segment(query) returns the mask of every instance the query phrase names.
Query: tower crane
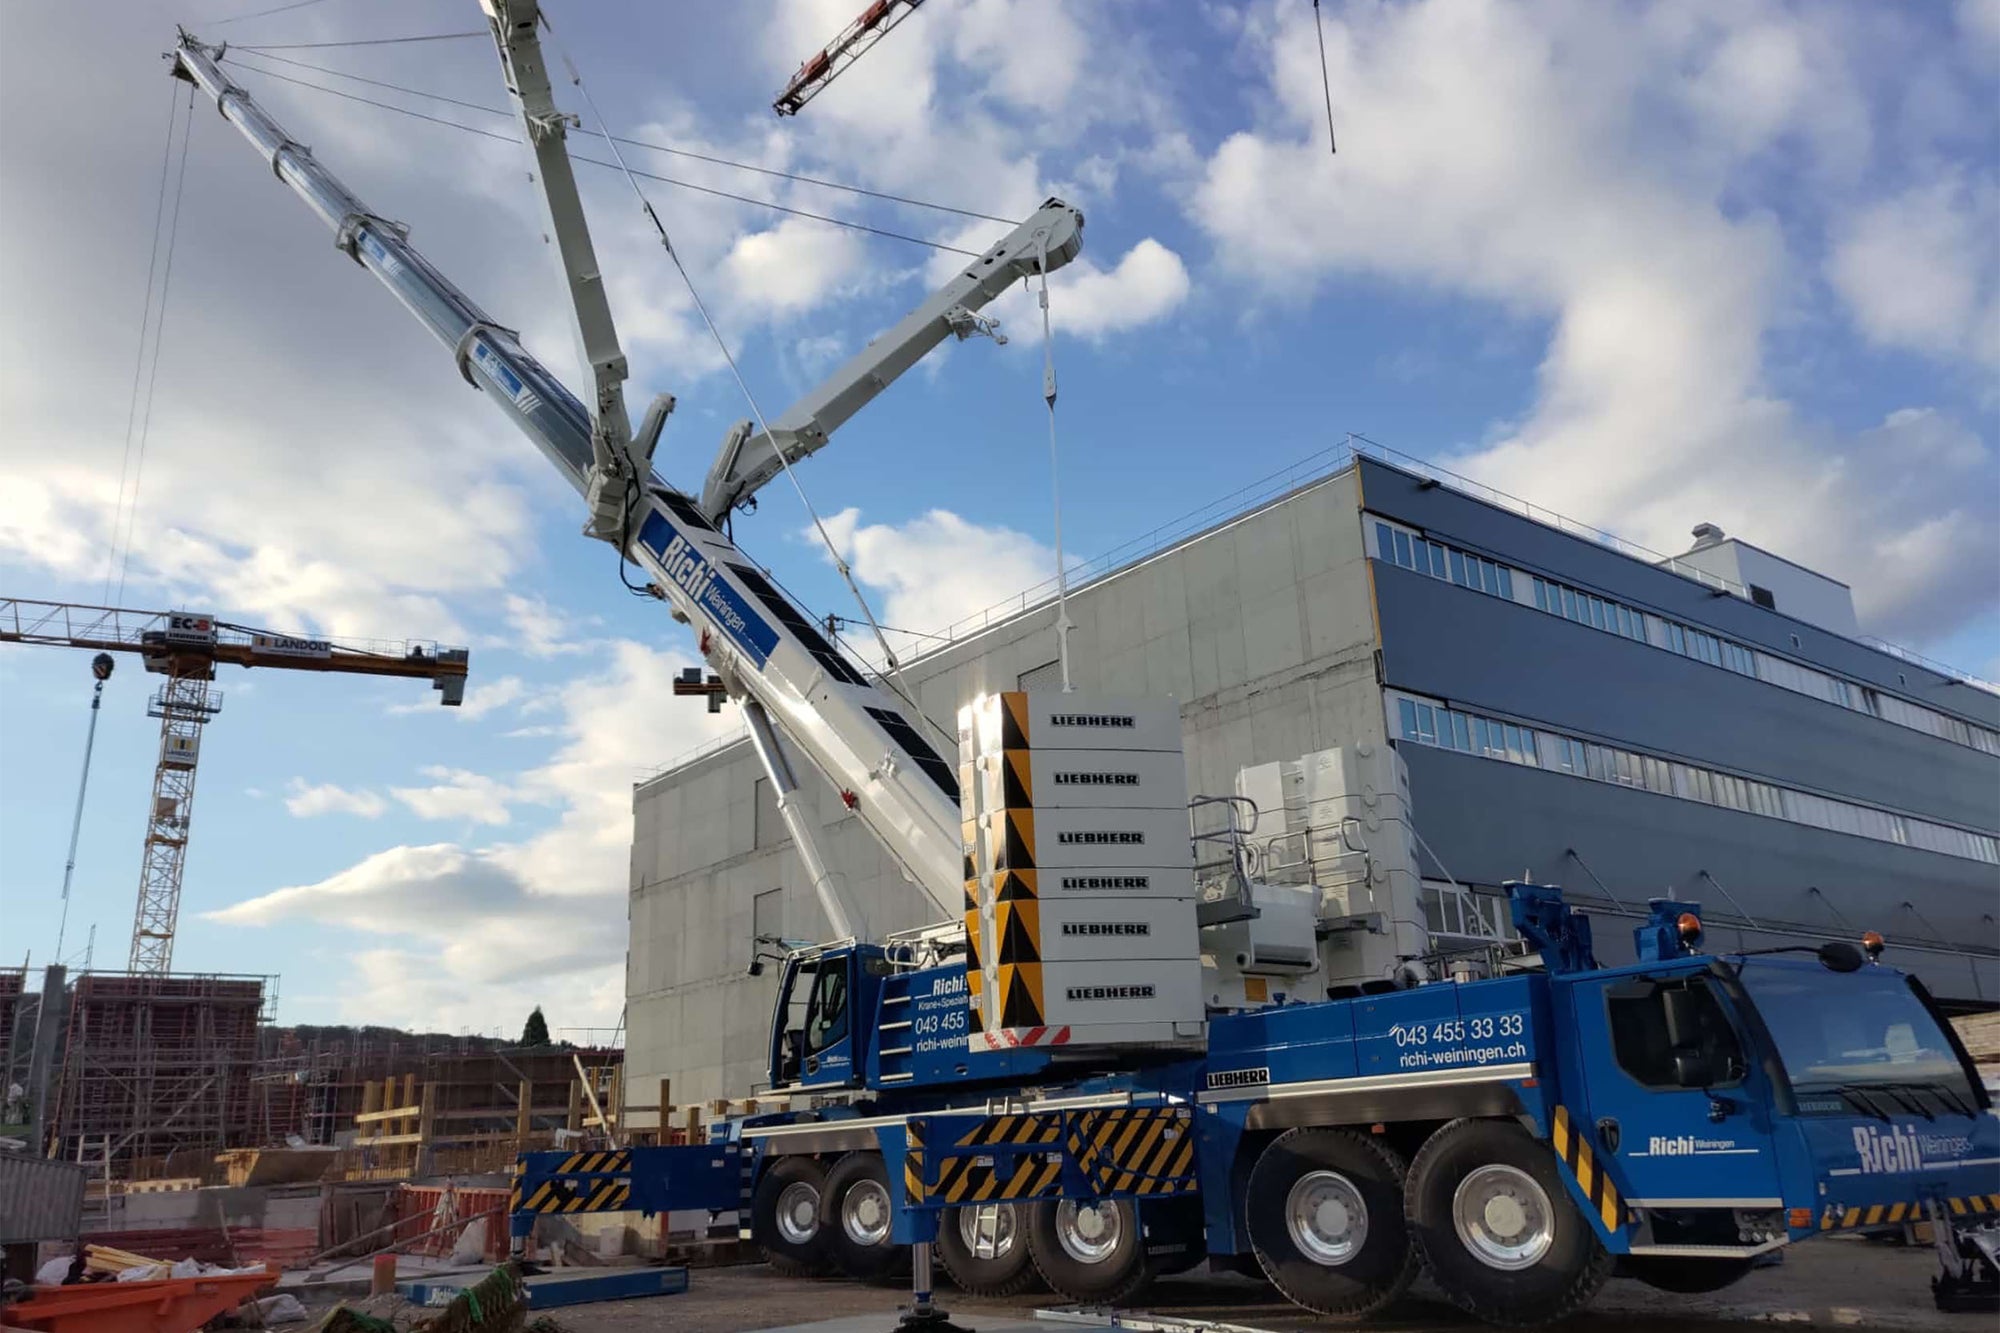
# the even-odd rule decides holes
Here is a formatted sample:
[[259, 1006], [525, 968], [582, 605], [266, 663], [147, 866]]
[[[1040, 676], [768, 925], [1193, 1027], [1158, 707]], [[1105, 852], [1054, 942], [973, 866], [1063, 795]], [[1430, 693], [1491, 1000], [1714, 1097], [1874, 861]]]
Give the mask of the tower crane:
[[185, 611], [145, 611], [0, 597], [0, 641], [139, 654], [146, 670], [166, 677], [149, 702], [148, 715], [161, 720], [161, 738], [143, 849], [142, 866], [128, 966], [135, 973], [164, 974], [170, 969], [202, 731], [222, 707], [222, 693], [211, 688], [218, 665], [429, 679], [446, 707], [461, 704], [468, 667], [468, 650], [427, 641], [357, 641], [295, 636], [218, 621], [215, 616]]
[[773, 102], [773, 109], [780, 116], [794, 115], [867, 50], [914, 12], [924, 0], [874, 0], [819, 51], [805, 61]]

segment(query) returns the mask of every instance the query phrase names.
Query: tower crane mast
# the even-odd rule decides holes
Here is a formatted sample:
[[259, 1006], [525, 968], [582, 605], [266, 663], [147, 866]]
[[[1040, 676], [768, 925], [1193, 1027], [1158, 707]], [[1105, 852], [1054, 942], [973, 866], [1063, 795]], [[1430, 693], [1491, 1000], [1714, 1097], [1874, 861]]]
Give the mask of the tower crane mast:
[[446, 707], [461, 704], [469, 659], [467, 650], [426, 641], [365, 642], [296, 636], [217, 621], [214, 616], [184, 611], [144, 611], [0, 597], [0, 641], [138, 654], [146, 670], [166, 677], [149, 703], [148, 715], [161, 721], [161, 739], [151, 795], [128, 968], [135, 973], [161, 974], [170, 971], [203, 729], [222, 708], [222, 693], [211, 688], [217, 665], [429, 679]]

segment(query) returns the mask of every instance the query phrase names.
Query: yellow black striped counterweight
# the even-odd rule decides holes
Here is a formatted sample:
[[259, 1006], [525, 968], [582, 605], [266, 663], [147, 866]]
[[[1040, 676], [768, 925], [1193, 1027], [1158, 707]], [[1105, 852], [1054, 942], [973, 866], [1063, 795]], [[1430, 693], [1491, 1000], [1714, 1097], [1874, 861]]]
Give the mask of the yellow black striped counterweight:
[[1566, 1107], [1558, 1105], [1554, 1114], [1552, 1139], [1556, 1153], [1575, 1178], [1584, 1194], [1590, 1201], [1607, 1231], [1615, 1233], [1622, 1224], [1623, 1212], [1617, 1189], [1595, 1156], [1584, 1134], [1574, 1127]]
[[629, 1197], [631, 1161], [627, 1150], [572, 1153], [551, 1171], [516, 1175], [509, 1204], [511, 1212], [554, 1213], [581, 1213], [623, 1210]]

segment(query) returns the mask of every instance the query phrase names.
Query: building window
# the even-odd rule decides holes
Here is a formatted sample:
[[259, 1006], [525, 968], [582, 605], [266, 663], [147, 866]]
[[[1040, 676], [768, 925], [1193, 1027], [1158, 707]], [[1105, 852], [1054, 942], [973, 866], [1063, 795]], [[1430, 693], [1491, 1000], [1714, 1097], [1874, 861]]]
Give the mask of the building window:
[[768, 776], [755, 779], [754, 790], [754, 846], [759, 849], [779, 847], [790, 837], [778, 808], [774, 791]]
[[[1663, 617], [1651, 616], [1631, 606], [1444, 545], [1376, 519], [1375, 527], [1378, 556], [1405, 568], [1499, 598], [1514, 600], [1515, 575], [1529, 580], [1532, 604], [1539, 610], [1597, 630], [1661, 648], [1687, 658], [1829, 702], [1994, 755], [2000, 755], [2000, 732], [1897, 698], [1880, 699], [1873, 690]], [[1801, 637], [1791, 634], [1791, 645], [1798, 649]], [[1905, 672], [1897, 678], [1907, 685]]]
[[1775, 598], [1769, 589], [1751, 583], [1748, 588], [1752, 601], [1757, 605], [1766, 609], [1775, 610]]
[[1401, 740], [1523, 766], [1546, 767], [1574, 776], [1745, 813], [2000, 865], [2000, 838], [1724, 772], [1455, 709], [1392, 691]]

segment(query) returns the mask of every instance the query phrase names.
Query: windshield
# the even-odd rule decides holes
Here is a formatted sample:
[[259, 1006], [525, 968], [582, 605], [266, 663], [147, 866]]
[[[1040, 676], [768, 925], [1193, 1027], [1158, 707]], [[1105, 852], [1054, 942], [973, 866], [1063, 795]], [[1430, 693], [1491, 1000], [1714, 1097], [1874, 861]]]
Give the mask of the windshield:
[[1973, 1093], [1963, 1068], [1934, 1018], [1900, 973], [1869, 967], [1850, 975], [1753, 959], [1745, 963], [1739, 978], [1771, 1035], [1795, 1092], [1802, 1094], [1852, 1087], [1913, 1090], [1928, 1088], [1973, 1106]]

